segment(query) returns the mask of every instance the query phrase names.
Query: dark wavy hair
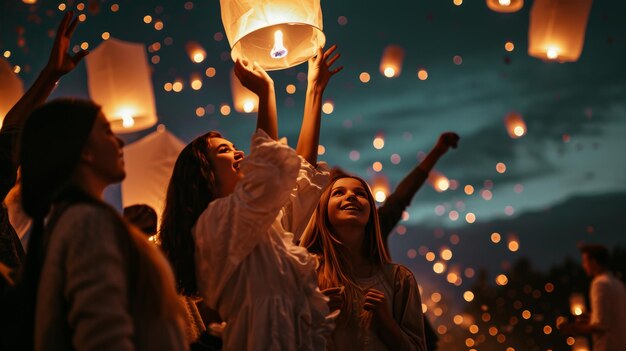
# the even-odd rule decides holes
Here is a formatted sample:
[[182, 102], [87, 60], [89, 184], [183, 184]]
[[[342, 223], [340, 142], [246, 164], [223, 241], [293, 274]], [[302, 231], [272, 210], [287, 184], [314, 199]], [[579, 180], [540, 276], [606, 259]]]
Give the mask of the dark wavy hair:
[[216, 182], [209, 156], [209, 138], [222, 137], [220, 133], [211, 131], [196, 138], [182, 150], [176, 161], [169, 184], [159, 234], [161, 248], [168, 259], [173, 269], [179, 293], [188, 296], [194, 296], [198, 294], [195, 264], [195, 245], [191, 230], [197, 219], [211, 201], [217, 197], [217, 191]]

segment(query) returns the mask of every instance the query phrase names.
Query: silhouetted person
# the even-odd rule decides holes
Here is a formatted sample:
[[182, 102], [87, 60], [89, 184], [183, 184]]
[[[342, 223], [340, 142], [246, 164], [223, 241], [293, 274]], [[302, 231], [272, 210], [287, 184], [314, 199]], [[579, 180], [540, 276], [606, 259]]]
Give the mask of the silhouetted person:
[[123, 216], [126, 220], [140, 229], [144, 233], [149, 237], [154, 236], [157, 232], [157, 216], [156, 212], [153, 208], [148, 205], [144, 204], [137, 204], [123, 208]]
[[582, 256], [582, 266], [588, 276], [592, 278], [589, 297], [591, 306], [590, 316], [561, 326], [561, 330], [567, 334], [575, 334], [592, 335], [593, 351], [623, 351], [626, 347], [626, 289], [623, 282], [618, 279], [609, 271], [610, 263], [610, 257], [608, 249], [602, 245], [583, 245], [580, 249]]

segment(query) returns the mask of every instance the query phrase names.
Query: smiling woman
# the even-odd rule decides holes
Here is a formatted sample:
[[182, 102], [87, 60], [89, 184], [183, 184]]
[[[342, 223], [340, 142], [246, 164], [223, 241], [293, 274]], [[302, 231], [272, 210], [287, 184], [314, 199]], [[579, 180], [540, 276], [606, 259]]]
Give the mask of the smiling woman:
[[425, 350], [424, 322], [419, 291], [412, 273], [405, 267], [391, 263], [384, 246], [374, 199], [366, 182], [362, 179], [344, 174], [336, 174], [330, 184], [321, 196], [319, 203], [300, 244], [318, 257], [319, 261], [317, 272], [320, 289], [330, 298], [331, 305], [342, 310], [332, 336], [333, 349], [346, 350], [408, 349]]

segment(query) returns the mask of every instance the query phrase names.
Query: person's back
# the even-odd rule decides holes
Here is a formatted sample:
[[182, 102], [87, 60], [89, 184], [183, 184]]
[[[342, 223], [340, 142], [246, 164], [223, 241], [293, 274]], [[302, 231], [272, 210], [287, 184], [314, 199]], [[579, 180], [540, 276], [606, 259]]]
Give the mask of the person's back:
[[591, 284], [591, 305], [596, 308], [592, 310], [590, 324], [600, 327], [606, 331], [599, 333], [592, 333], [594, 351], [618, 351], [626, 349], [626, 288], [623, 282], [618, 279], [612, 274], [608, 272], [603, 273], [595, 276]]

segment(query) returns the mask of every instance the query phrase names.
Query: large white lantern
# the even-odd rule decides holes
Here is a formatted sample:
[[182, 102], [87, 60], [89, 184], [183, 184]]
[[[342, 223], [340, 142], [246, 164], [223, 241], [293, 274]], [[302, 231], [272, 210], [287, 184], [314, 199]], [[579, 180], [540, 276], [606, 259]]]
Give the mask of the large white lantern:
[[258, 110], [259, 99], [257, 95], [245, 87], [244, 87], [236, 76], [233, 69], [231, 72], [231, 90], [233, 101], [233, 106], [237, 112], [246, 113], [250, 113], [257, 112]]
[[276, 70], [291, 67], [301, 63], [316, 55], [318, 48], [323, 47], [325, 43], [325, 37], [322, 31], [323, 27], [320, 0], [220, 0], [222, 20], [231, 48], [231, 56], [233, 60], [246, 59], [251, 62], [255, 61], [266, 70]]
[[0, 57], [0, 127], [1, 127], [5, 117], [8, 112], [23, 95], [23, 84], [20, 78], [15, 74], [13, 69], [9, 63], [5, 59]]
[[486, 0], [487, 6], [492, 10], [496, 12], [505, 13], [511, 13], [519, 11], [524, 5], [524, 0]]
[[88, 78], [88, 85], [90, 97], [97, 103], [101, 105], [104, 113], [109, 120], [114, 132], [119, 133], [133, 132], [149, 128], [156, 124], [157, 120], [153, 88], [144, 44], [127, 42], [111, 38], [101, 44], [86, 57], [86, 63]]
[[563, 62], [573, 62], [578, 60], [583, 48], [586, 28], [591, 7], [593, 0], [535, 0], [531, 10], [528, 36], [529, 40], [528, 52], [530, 56], [542, 59]]

